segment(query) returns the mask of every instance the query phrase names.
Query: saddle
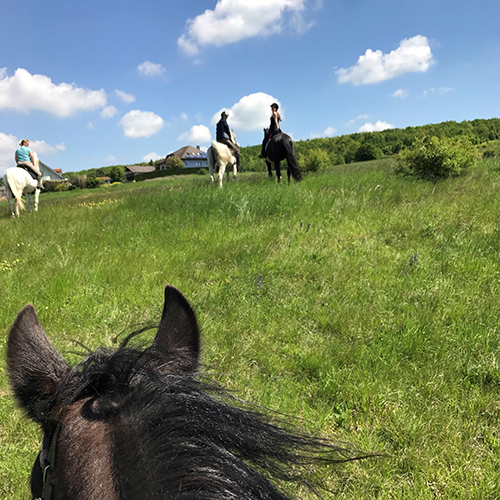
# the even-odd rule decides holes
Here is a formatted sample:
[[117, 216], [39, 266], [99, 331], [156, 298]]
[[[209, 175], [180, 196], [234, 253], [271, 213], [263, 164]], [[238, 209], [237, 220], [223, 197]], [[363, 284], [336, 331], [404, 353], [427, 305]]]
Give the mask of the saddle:
[[[283, 137], [283, 132], [281, 131], [276, 131], [273, 136], [269, 137], [266, 142], [265, 146], [264, 151], [267, 151], [271, 142], [276, 143], [281, 142], [281, 141]], [[267, 131], [269, 130], [267, 129], [266, 129]]]
[[35, 180], [39, 179], [38, 178], [37, 175], [29, 166], [25, 164], [20, 163], [16, 165], [18, 166], [16, 167], [23, 169]]

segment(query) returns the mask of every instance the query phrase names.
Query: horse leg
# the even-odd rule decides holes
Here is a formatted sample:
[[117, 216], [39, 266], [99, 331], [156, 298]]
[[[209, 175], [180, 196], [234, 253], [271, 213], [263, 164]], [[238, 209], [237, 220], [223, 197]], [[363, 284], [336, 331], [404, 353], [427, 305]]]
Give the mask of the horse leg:
[[38, 187], [35, 191], [34, 198], [34, 211], [38, 211], [39, 199], [40, 190]]
[[265, 161], [267, 166], [268, 172], [268, 176], [271, 180], [273, 176], [272, 169], [272, 164], [266, 157]]
[[214, 182], [214, 171], [215, 159], [214, 159], [212, 147], [210, 147], [207, 151], [207, 156], [209, 171], [210, 179], [213, 184]]
[[282, 182], [281, 181], [281, 172], [280, 161], [275, 161], [274, 164], [276, 172], [277, 180], [278, 178], [278, 183]]
[[9, 206], [9, 210], [12, 217], [14, 214], [13, 215], [12, 197], [6, 176], [4, 178], [4, 184], [6, 188], [6, 193]]
[[31, 193], [28, 193], [28, 210], [30, 214], [31, 212], [32, 197]]
[[237, 163], [236, 161], [233, 165], [233, 180], [235, 180], [236, 182], [237, 176]]
[[220, 187], [221, 189], [223, 186], [223, 178], [226, 166], [226, 164], [225, 162], [221, 162], [219, 168], [218, 175]]

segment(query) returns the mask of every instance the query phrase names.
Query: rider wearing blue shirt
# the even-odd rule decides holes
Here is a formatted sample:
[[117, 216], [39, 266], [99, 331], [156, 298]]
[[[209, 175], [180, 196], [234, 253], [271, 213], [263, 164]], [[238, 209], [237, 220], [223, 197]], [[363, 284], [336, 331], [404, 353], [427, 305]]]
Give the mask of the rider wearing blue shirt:
[[229, 126], [227, 122], [228, 114], [224, 110], [221, 114], [221, 118], [216, 126], [216, 141], [226, 145], [230, 148], [235, 155], [237, 163], [237, 167], [238, 171], [242, 171], [240, 164], [240, 150], [238, 146], [231, 141], [231, 134]]
[[18, 167], [24, 168], [30, 171], [36, 175], [38, 182], [38, 186], [41, 190], [43, 188], [42, 181], [42, 174], [40, 170], [35, 166], [35, 158], [32, 151], [29, 147], [29, 140], [23, 139], [18, 146], [20, 146], [15, 152], [15, 160]]

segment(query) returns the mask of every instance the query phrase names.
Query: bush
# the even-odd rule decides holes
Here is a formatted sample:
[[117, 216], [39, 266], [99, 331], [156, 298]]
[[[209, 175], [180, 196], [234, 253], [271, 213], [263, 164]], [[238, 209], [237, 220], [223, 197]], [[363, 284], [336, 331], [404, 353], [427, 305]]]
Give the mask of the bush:
[[88, 174], [86, 180], [86, 187], [89, 188], [95, 188], [101, 185], [102, 184], [101, 180], [97, 178], [95, 174]]
[[331, 165], [330, 157], [328, 153], [324, 150], [319, 148], [314, 148], [316, 149], [311, 149], [305, 157], [301, 156], [301, 161], [300, 165], [305, 172], [315, 172], [323, 170]]
[[66, 191], [70, 190], [70, 185], [68, 181], [52, 180], [48, 180], [43, 182], [44, 191], [47, 192], [59, 192]]
[[398, 154], [397, 161], [397, 172], [423, 179], [432, 180], [460, 175], [465, 169], [475, 164], [478, 158], [477, 150], [468, 137], [442, 138], [424, 136], [426, 137], [416, 139], [410, 148], [402, 151]]

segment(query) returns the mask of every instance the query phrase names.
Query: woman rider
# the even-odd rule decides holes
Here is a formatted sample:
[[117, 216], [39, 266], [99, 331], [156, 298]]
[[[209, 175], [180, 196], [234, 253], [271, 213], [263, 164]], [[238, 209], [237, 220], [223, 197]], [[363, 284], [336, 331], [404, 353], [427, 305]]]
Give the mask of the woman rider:
[[265, 158], [265, 154], [266, 148], [268, 143], [275, 134], [281, 133], [280, 125], [281, 117], [279, 111], [278, 113], [279, 105], [276, 103], [272, 103], [271, 106], [272, 113], [270, 121], [270, 125], [269, 129], [265, 133], [264, 139], [262, 144], [262, 148], [260, 157]]

